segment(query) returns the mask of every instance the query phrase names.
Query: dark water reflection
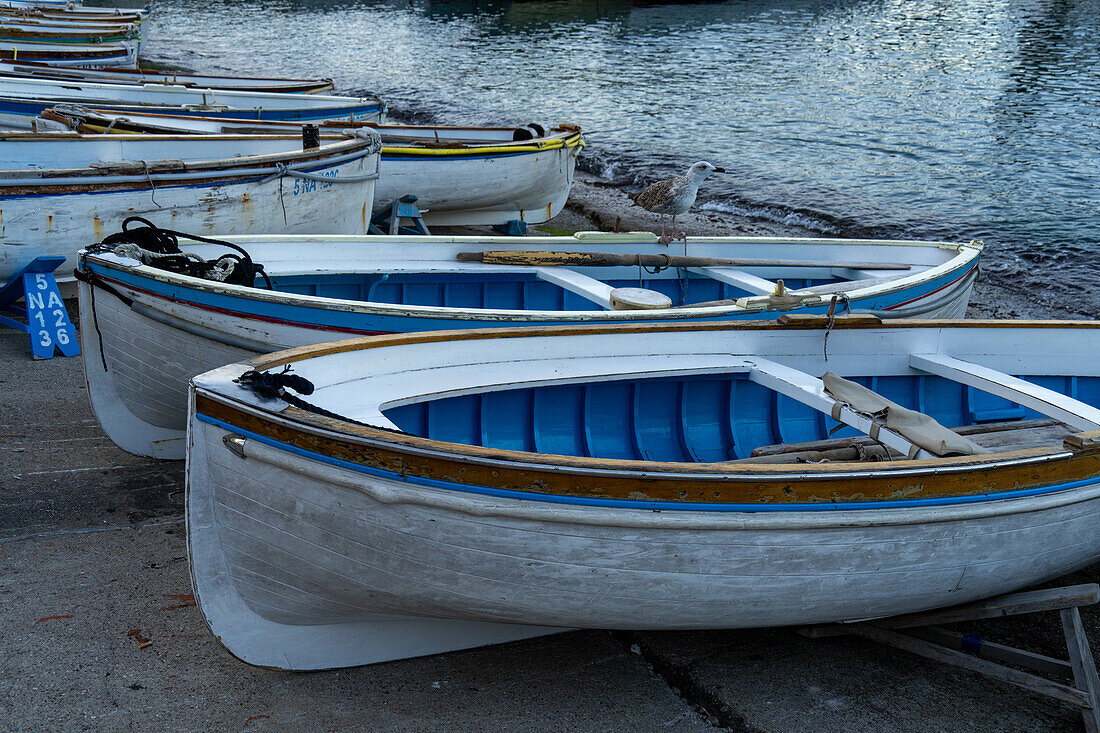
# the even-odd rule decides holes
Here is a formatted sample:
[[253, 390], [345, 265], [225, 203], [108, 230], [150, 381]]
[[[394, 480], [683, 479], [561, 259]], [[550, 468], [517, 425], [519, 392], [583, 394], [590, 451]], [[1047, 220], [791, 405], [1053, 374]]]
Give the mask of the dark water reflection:
[[824, 233], [985, 239], [991, 246], [989, 273], [1021, 283], [1055, 281], [1054, 292], [1100, 304], [1100, 297], [1082, 291], [1098, 282], [1091, 266], [1100, 240], [1100, 0], [753, 0], [638, 8], [626, 0], [563, 0], [536, 2], [359, 2], [328, 0], [157, 0], [149, 57], [199, 68], [254, 73], [331, 74], [342, 89], [377, 92], [402, 116], [456, 123], [575, 121], [593, 132], [586, 165], [611, 179], [645, 181], [680, 170], [695, 159], [706, 159], [735, 173], [704, 188], [707, 207], [795, 221]]

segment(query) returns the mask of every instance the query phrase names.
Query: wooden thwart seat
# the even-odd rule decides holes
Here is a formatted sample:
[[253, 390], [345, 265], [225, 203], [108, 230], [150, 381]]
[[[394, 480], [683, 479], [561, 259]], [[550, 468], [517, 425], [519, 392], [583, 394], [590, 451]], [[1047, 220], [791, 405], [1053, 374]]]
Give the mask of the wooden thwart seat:
[[726, 284], [732, 285], [754, 295], [767, 295], [773, 293], [776, 289], [776, 283], [744, 271], [731, 267], [688, 267], [688, 271], [693, 273], [700, 274]]
[[911, 354], [909, 360], [910, 365], [919, 370], [958, 382], [1006, 399], [1059, 420], [1079, 431], [1091, 431], [1100, 429], [1100, 410], [1068, 396], [984, 366], [968, 362], [941, 354]]
[[611, 294], [614, 288], [606, 283], [589, 276], [567, 268], [544, 268], [540, 267], [536, 269], [536, 274], [539, 279], [549, 282], [589, 300], [604, 308], [611, 309]]
[[933, 458], [933, 454], [896, 432], [884, 426], [869, 416], [859, 412], [840, 402], [827, 393], [822, 380], [796, 369], [769, 360], [753, 358], [748, 378], [761, 385], [832, 416], [836, 420], [857, 429], [886, 446], [910, 458]]

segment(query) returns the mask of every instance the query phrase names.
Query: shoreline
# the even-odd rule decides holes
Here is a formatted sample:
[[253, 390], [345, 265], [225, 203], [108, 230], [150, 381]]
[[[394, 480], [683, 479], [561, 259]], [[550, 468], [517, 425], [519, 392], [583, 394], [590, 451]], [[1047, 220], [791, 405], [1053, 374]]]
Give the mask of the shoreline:
[[[634, 205], [629, 190], [591, 173], [577, 170], [566, 207], [559, 214], [548, 222], [530, 227], [531, 234], [562, 234], [589, 229], [604, 231], [624, 230], [659, 231], [659, 217]], [[974, 286], [966, 318], [1057, 320], [1095, 319], [1100, 315], [1065, 302], [1041, 302], [980, 274]], [[792, 222], [778, 222], [697, 207], [677, 218], [677, 227], [694, 235], [714, 236], [821, 237], [820, 233]]]

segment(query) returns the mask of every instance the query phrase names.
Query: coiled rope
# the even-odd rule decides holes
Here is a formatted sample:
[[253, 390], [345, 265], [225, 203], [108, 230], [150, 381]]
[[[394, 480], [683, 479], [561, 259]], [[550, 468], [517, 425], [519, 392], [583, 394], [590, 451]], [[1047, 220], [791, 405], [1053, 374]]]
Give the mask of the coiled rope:
[[[119, 256], [136, 259], [147, 265], [174, 272], [213, 281], [254, 287], [257, 276], [262, 278], [268, 289], [273, 289], [272, 284], [262, 265], [253, 262], [248, 252], [239, 246], [230, 242], [162, 228], [139, 216], [131, 216], [123, 221], [122, 231], [107, 236], [100, 243], [87, 247], [89, 253], [111, 252]], [[183, 252], [179, 245], [179, 238], [227, 247], [241, 254], [227, 254], [212, 260], [206, 260], [193, 253]], [[139, 222], [145, 226], [130, 228], [130, 223]]]

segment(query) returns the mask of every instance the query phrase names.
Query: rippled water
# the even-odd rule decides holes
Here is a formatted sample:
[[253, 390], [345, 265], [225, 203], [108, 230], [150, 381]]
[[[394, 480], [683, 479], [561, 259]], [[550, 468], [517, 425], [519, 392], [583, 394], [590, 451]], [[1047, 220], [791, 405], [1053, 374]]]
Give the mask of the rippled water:
[[333, 76], [341, 89], [379, 93], [400, 117], [444, 123], [510, 123], [574, 121], [593, 131], [584, 165], [613, 180], [640, 183], [680, 171], [696, 159], [706, 159], [735, 173], [704, 185], [705, 206], [778, 221], [790, 219], [826, 234], [984, 239], [989, 246], [987, 276], [1042, 287], [1043, 298], [1080, 301], [1100, 312], [1093, 264], [1100, 247], [1100, 0], [748, 0], [642, 8], [623, 0], [549, 0], [542, 2], [348, 2], [344, 0], [157, 0], [147, 57], [204, 70]]

